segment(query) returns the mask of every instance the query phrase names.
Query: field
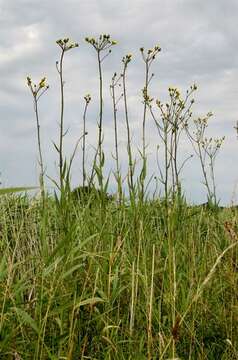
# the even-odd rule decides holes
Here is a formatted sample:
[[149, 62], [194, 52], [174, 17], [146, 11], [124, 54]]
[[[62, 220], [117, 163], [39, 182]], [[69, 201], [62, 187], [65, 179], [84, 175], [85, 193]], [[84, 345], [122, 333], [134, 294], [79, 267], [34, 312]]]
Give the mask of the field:
[[[83, 132], [69, 158], [64, 151], [64, 138], [67, 133], [64, 124], [65, 97], [63, 63], [65, 53], [78, 47], [78, 43], [71, 43], [67, 37], [56, 42], [60, 49], [60, 60], [56, 64], [60, 87], [60, 106], [59, 137], [54, 146], [58, 159], [56, 178], [50, 178], [55, 193], [49, 193], [46, 183], [46, 169], [40, 129], [39, 99], [49, 88], [44, 77], [36, 85], [28, 75], [27, 84], [33, 97], [37, 134], [39, 173], [38, 195], [30, 196], [26, 188], [0, 189], [0, 360], [76, 360], [80, 359], [103, 360], [179, 360], [238, 360], [238, 206], [220, 208], [216, 190], [215, 161], [225, 138], [211, 138], [207, 136], [207, 129], [212, 112], [194, 119], [192, 109], [197, 84], [192, 84], [183, 97], [177, 88], [169, 87], [167, 104], [150, 97], [151, 65], [161, 50], [158, 45], [148, 50], [140, 49], [145, 68], [145, 81], [142, 93], [141, 144], [133, 146], [131, 133], [127, 89], [127, 71], [133, 55], [128, 54], [123, 57], [120, 75], [114, 74], [110, 87], [112, 102], [112, 124], [114, 131], [113, 165], [110, 178], [105, 173], [105, 162], [109, 156], [104, 153], [103, 110], [103, 63], [117, 43], [105, 34], [96, 39], [86, 38], [86, 42], [96, 50], [99, 80], [98, 114], [96, 120], [98, 137], [94, 157], [90, 166], [86, 160], [87, 111], [91, 101], [90, 94], [84, 96], [85, 104], [82, 119]], [[181, 138], [188, 140], [198, 159], [208, 202], [204, 205], [190, 205], [185, 199], [181, 173], [191, 156], [185, 158], [181, 147]], [[158, 137], [159, 158], [155, 153], [156, 174], [148, 174], [147, 152], [148, 138], [146, 123], [149, 118], [154, 122]], [[127, 170], [122, 175], [118, 129], [118, 105], [121, 101], [126, 132]], [[71, 184], [72, 165], [79, 148], [82, 144], [80, 155], [82, 162], [80, 187], [74, 191]], [[115, 194], [108, 196], [112, 178], [115, 185]], [[156, 178], [156, 189], [149, 192], [151, 180]]]
[[123, 202], [119, 205], [114, 201], [104, 202], [100, 201], [77, 203], [74, 198], [68, 198], [64, 213], [60, 212], [54, 197], [46, 196], [44, 211], [39, 199], [10, 195], [1, 198], [1, 224], [0, 250], [3, 255], [0, 262], [0, 347], [1, 359], [190, 359], [238, 359], [238, 337], [237, 254], [237, 209], [212, 209], [188, 205], [181, 199], [166, 209], [164, 203], [156, 199], [130, 205]]

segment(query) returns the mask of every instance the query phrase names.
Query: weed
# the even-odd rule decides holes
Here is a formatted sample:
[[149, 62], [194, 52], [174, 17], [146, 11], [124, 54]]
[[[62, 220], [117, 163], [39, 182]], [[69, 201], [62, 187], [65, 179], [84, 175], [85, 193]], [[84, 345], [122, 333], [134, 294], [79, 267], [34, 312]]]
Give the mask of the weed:
[[[99, 70], [99, 105], [98, 138], [95, 156], [88, 176], [85, 160], [86, 148], [86, 118], [91, 96], [86, 94], [83, 112], [83, 133], [76, 143], [69, 161], [65, 156], [62, 142], [66, 133], [64, 129], [64, 88], [63, 61], [65, 52], [78, 46], [67, 38], [56, 41], [61, 49], [61, 56], [57, 68], [60, 80], [61, 94], [59, 144], [54, 144], [59, 158], [59, 179], [53, 182], [58, 189], [53, 196], [43, 190], [45, 170], [41, 153], [41, 143], [38, 113], [38, 100], [47, 88], [44, 77], [37, 86], [28, 77], [28, 84], [32, 93], [36, 112], [40, 172], [40, 184], [44, 205], [35, 197], [17, 196], [10, 193], [27, 188], [0, 189], [0, 299], [0, 359], [113, 359], [117, 360], [126, 359], [187, 359], [191, 360], [228, 359], [237, 359], [238, 337], [238, 300], [236, 290], [238, 285], [237, 266], [238, 251], [237, 224], [237, 207], [226, 208], [218, 207], [214, 170], [215, 160], [224, 139], [206, 140], [207, 117], [193, 120], [192, 116], [193, 96], [197, 86], [193, 84], [183, 98], [177, 88], [169, 87], [169, 101], [163, 105], [159, 99], [155, 102], [149, 94], [150, 66], [160, 50], [158, 46], [145, 52], [141, 47], [141, 52], [145, 65], [145, 78], [143, 91], [142, 144], [139, 153], [143, 163], [138, 179], [136, 176], [136, 156], [131, 140], [131, 126], [128, 111], [127, 82], [127, 71], [133, 55], [129, 54], [123, 57], [122, 73], [118, 75], [114, 73], [110, 87], [112, 99], [114, 128], [117, 193], [114, 197], [108, 195], [109, 177], [105, 180], [103, 172], [104, 165], [103, 136], [103, 84], [102, 63], [115, 43], [108, 35], [100, 35], [98, 39], [86, 38], [87, 42], [96, 50]], [[200, 160], [209, 202], [202, 206], [189, 206], [182, 192], [181, 172], [190, 155], [180, 163], [181, 137], [186, 134]], [[159, 175], [157, 185], [162, 186], [163, 196], [146, 198], [147, 162], [146, 146], [148, 142], [146, 128], [148, 109], [155, 123], [160, 146], [163, 150], [164, 162], [159, 162]], [[125, 119], [128, 165], [126, 175], [129, 191], [129, 198], [124, 195], [124, 182], [120, 167], [120, 155], [118, 139], [118, 102], [122, 100]], [[82, 184], [71, 191], [71, 168], [82, 139]], [[117, 96], [117, 88], [122, 84], [122, 93]], [[99, 184], [96, 188], [95, 173]]]

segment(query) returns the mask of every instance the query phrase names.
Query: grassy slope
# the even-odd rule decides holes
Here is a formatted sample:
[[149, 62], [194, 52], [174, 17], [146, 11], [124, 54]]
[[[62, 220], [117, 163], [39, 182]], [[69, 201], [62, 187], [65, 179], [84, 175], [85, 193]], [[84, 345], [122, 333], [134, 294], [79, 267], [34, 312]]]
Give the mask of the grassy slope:
[[48, 198], [43, 212], [37, 199], [32, 201], [14, 196], [0, 198], [0, 359], [54, 359], [195, 359], [238, 359], [238, 335], [237, 246], [226, 252], [214, 269], [213, 267], [219, 255], [238, 238], [234, 235], [225, 232], [224, 222], [229, 221], [236, 232], [237, 210], [223, 210], [219, 212], [178, 204], [170, 208], [167, 218], [165, 208], [158, 200], [134, 207], [120, 206], [110, 203], [101, 208], [95, 200], [93, 206], [79, 206], [69, 201], [60, 213], [53, 198]]

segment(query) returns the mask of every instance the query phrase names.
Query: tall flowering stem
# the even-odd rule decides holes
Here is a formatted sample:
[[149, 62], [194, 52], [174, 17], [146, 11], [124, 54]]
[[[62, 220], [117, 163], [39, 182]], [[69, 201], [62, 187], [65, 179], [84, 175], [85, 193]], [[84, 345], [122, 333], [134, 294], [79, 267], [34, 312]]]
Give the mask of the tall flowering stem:
[[36, 84], [32, 83], [32, 80], [28, 75], [27, 80], [27, 84], [32, 94], [33, 98], [34, 112], [35, 112], [37, 127], [37, 136], [38, 148], [39, 158], [40, 174], [39, 179], [41, 194], [44, 203], [45, 194], [44, 179], [44, 168], [42, 150], [41, 142], [40, 129], [40, 125], [38, 107], [38, 101], [41, 96], [47, 91], [49, 87], [50, 86], [46, 84], [46, 79], [47, 78], [43, 77], [38, 84]]
[[118, 188], [119, 205], [120, 203], [121, 205], [122, 195], [122, 188], [120, 171], [119, 162], [118, 138], [117, 117], [117, 106], [118, 102], [122, 99], [123, 95], [122, 93], [120, 94], [118, 98], [116, 98], [116, 86], [121, 86], [120, 79], [121, 81], [122, 75], [121, 73], [118, 77], [116, 72], [115, 74], [114, 72], [111, 83], [110, 88], [113, 106], [113, 110], [114, 128], [115, 149], [116, 172], [115, 176]]
[[159, 99], [156, 100], [156, 104], [160, 114], [159, 120], [154, 114], [151, 103], [153, 100], [148, 97], [147, 102], [149, 106], [151, 114], [157, 127], [158, 133], [162, 141], [164, 149], [164, 172], [159, 166], [160, 176], [160, 182], [164, 185], [166, 208], [169, 200], [169, 195], [172, 189], [172, 200], [174, 200], [177, 193], [180, 197], [181, 193], [180, 174], [185, 164], [192, 156], [190, 155], [179, 165], [178, 161], [179, 147], [179, 142], [182, 134], [188, 126], [192, 113], [191, 109], [194, 102], [194, 99], [189, 100], [194, 91], [198, 88], [194, 85], [187, 90], [185, 98], [182, 97], [179, 90], [175, 87], [169, 87], [169, 100], [164, 106]]
[[91, 100], [91, 98], [90, 94], [88, 94], [84, 96], [85, 104], [83, 118], [83, 157], [82, 161], [83, 177], [83, 187], [85, 186], [86, 180], [86, 176], [85, 159], [85, 145], [87, 132], [86, 131], [86, 115], [89, 104]]
[[123, 84], [123, 93], [124, 103], [125, 115], [127, 134], [127, 146], [129, 167], [128, 182], [131, 198], [131, 200], [133, 195], [133, 200], [135, 197], [135, 190], [133, 177], [134, 173], [134, 167], [132, 155], [131, 138], [129, 121], [128, 110], [127, 100], [126, 81], [126, 73], [128, 66], [128, 65], [131, 61], [132, 57], [132, 54], [126, 54], [128, 55], [124, 56], [122, 60], [123, 64], [122, 80]]
[[[186, 128], [187, 135], [192, 145], [194, 150], [200, 161], [203, 176], [204, 180], [204, 184], [207, 190], [207, 194], [208, 202], [216, 206], [218, 203], [216, 191], [215, 174], [214, 170], [216, 157], [226, 137], [218, 138], [206, 137], [206, 131], [208, 126], [209, 120], [213, 114], [209, 111], [206, 116], [197, 118], [193, 121], [195, 128], [193, 132]], [[209, 168], [209, 172], [207, 172], [207, 167]], [[209, 173], [210, 171], [210, 180], [209, 177]]]
[[140, 178], [141, 189], [140, 193], [143, 201], [144, 195], [144, 183], [146, 176], [146, 118], [148, 105], [150, 104], [150, 99], [148, 95], [148, 89], [150, 82], [154, 75], [154, 73], [150, 74], [150, 68], [152, 63], [155, 59], [157, 54], [161, 51], [160, 45], [156, 45], [153, 49], [149, 49], [146, 54], [143, 47], [140, 50], [142, 57], [143, 60], [145, 64], [145, 81], [143, 91], [142, 89], [143, 95], [143, 102], [144, 106], [143, 113], [142, 136], [142, 156], [143, 164], [141, 173]]
[[103, 80], [102, 67], [102, 63], [105, 59], [111, 52], [111, 47], [116, 45], [117, 41], [111, 40], [110, 35], [104, 34], [100, 35], [98, 39], [86, 37], [85, 40], [88, 43], [93, 46], [97, 54], [98, 69], [99, 75], [99, 110], [98, 133], [98, 141], [97, 148], [94, 160], [91, 178], [90, 183], [93, 181], [95, 168], [96, 166], [97, 157], [99, 158], [97, 167], [98, 171], [98, 175], [99, 184], [102, 191], [103, 185], [103, 180], [102, 170], [104, 163], [104, 158], [102, 149], [103, 129]]
[[69, 37], [64, 39], [60, 39], [56, 41], [56, 44], [61, 48], [61, 52], [60, 61], [57, 61], [56, 64], [57, 71], [59, 75], [60, 79], [60, 93], [61, 101], [60, 122], [60, 127], [59, 144], [58, 148], [56, 145], [56, 148], [59, 154], [59, 166], [60, 180], [60, 184], [61, 194], [64, 187], [64, 183], [63, 160], [63, 138], [65, 134], [64, 131], [64, 90], [63, 69], [63, 62], [65, 53], [70, 50], [74, 48], [78, 47], [78, 43], [72, 43], [69, 41]]

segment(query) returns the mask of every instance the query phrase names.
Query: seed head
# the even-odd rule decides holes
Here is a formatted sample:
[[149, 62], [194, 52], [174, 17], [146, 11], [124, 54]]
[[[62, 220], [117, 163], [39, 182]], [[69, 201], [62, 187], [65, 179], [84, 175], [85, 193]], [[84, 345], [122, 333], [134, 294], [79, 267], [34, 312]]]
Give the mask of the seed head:
[[161, 51], [161, 47], [158, 45], [157, 44], [154, 48], [155, 51], [160, 52]]
[[65, 39], [60, 39], [56, 41], [56, 45], [57, 43], [61, 48], [64, 51], [66, 51], [76, 47], [78, 47], [78, 43], [74, 43], [70, 42], [69, 38], [63, 38]]
[[28, 76], [27, 77], [27, 85], [30, 86], [31, 86], [32, 82], [31, 78]]
[[88, 94], [84, 96], [84, 100], [86, 101], [86, 104], [89, 104], [91, 100], [91, 96], [92, 95]]
[[61, 46], [63, 45], [63, 43], [62, 39], [58, 39], [56, 42], [56, 44], [57, 44]]
[[45, 76], [44, 79], [43, 77], [39, 83], [39, 89], [42, 88], [46, 87], [46, 82], [45, 84], [46, 78]]

